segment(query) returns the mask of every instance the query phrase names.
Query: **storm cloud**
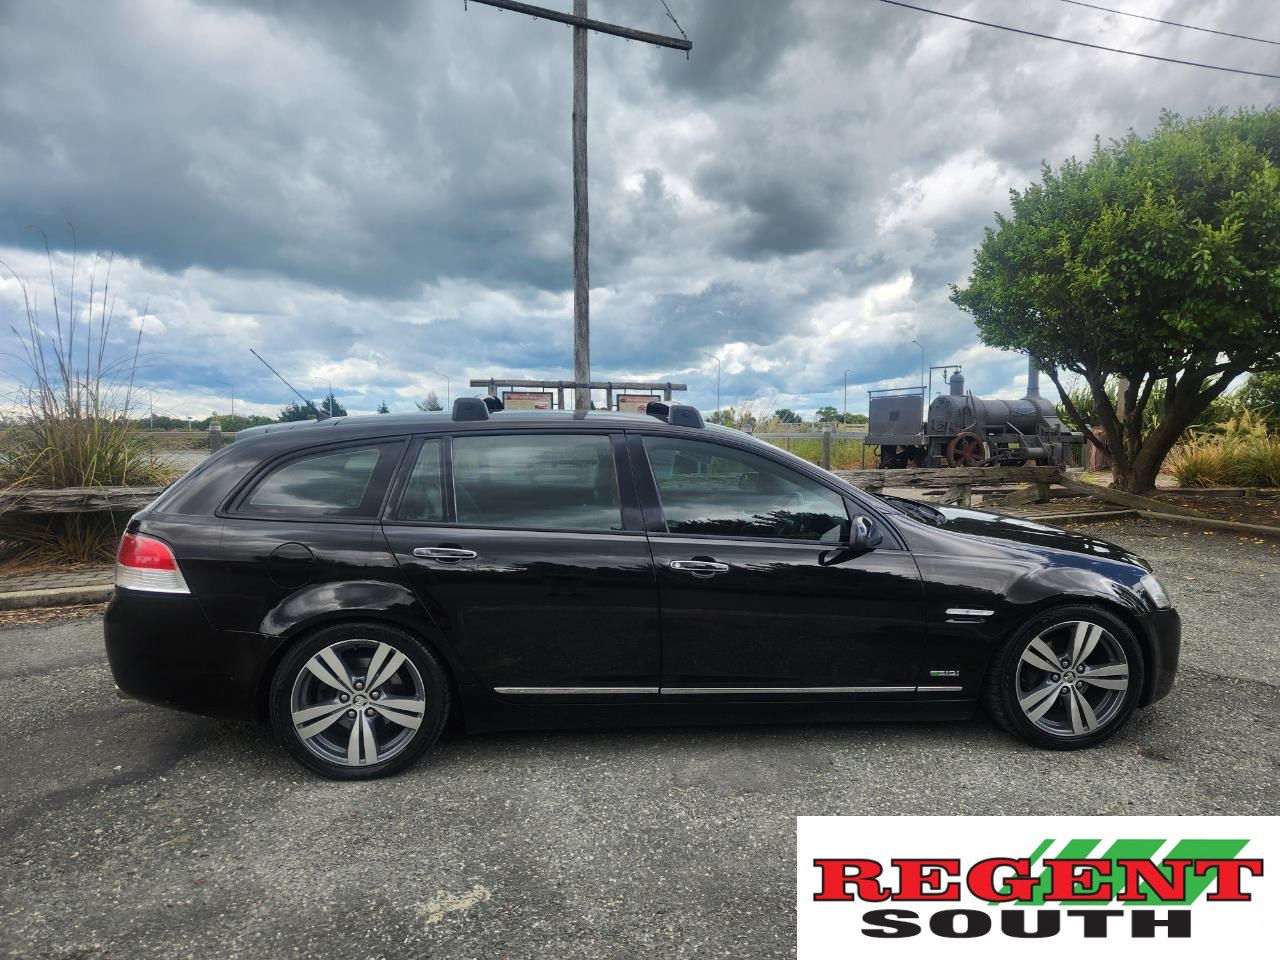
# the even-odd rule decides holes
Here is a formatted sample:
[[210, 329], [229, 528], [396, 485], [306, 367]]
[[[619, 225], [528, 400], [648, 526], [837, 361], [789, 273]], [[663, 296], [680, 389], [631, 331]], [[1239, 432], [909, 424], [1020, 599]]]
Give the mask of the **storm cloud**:
[[[332, 387], [354, 412], [371, 412], [381, 399], [401, 410], [451, 376], [455, 396], [471, 376], [570, 376], [571, 286], [570, 29], [458, 0], [228, 2], [13, 0], [0, 6], [0, 258], [37, 289], [46, 270], [39, 226], [50, 236], [59, 277], [68, 276], [72, 223], [82, 252], [111, 250], [121, 338], [143, 325], [146, 387], [173, 414], [225, 412], [233, 389], [240, 408], [272, 412], [291, 397], [247, 352], [252, 345], [312, 394]], [[964, 362], [970, 387], [986, 394], [1020, 390], [1022, 360], [978, 346], [971, 322], [947, 301], [948, 283], [963, 282], [983, 228], [1044, 162], [1087, 155], [1095, 139], [1151, 129], [1163, 107], [1185, 114], [1272, 102], [1277, 82], [1131, 58], [974, 27], [867, 0], [669, 0], [695, 47], [691, 56], [599, 35], [590, 37], [593, 375], [688, 380], [692, 402], [712, 405], [716, 354], [723, 359], [723, 401], [804, 408], [840, 402], [847, 369], [851, 409], [865, 408], [865, 388], [916, 381], [922, 340], [930, 362]], [[1269, 70], [1269, 48], [1044, 0], [932, 1], [937, 9], [1160, 55]], [[1245, 33], [1263, 31], [1270, 2], [1126, 0], [1126, 10]], [[676, 31], [656, 1], [592, 0], [591, 15], [662, 33]], [[18, 285], [0, 278], [0, 323], [19, 317]], [[4, 389], [22, 382], [21, 366], [0, 357]]]

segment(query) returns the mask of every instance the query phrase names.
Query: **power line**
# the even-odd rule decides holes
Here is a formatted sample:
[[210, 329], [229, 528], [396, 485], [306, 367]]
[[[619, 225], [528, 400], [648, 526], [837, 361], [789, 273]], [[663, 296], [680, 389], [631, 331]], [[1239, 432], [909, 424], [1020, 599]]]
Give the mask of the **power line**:
[[1085, 2], [1081, 0], [1060, 0], [1060, 2], [1110, 13], [1200, 32], [1256, 42], [1273, 45], [1280, 45], [1280, 41], [1272, 40], [1196, 26], [1120, 10]]
[[917, 6], [896, 0], [879, 0], [879, 2], [955, 20], [1034, 37], [1056, 41], [1092, 49], [1123, 54], [1163, 62], [1180, 64], [1225, 72], [1280, 80], [1280, 74], [1272, 74], [1143, 53], [1070, 39], [976, 19]]
[[687, 40], [688, 36], [674, 16], [665, 0], [659, 0], [668, 17], [683, 37]]

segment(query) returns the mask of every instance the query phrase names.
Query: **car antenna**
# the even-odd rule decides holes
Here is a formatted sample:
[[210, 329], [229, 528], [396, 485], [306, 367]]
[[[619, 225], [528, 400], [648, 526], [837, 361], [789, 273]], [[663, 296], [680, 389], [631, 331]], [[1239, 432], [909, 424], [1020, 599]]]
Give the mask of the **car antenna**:
[[258, 359], [294, 393], [301, 400], [316, 413], [317, 420], [320, 421], [330, 418], [330, 414], [319, 408], [310, 400], [302, 395], [273, 367], [252, 348], [249, 348], [251, 353]]

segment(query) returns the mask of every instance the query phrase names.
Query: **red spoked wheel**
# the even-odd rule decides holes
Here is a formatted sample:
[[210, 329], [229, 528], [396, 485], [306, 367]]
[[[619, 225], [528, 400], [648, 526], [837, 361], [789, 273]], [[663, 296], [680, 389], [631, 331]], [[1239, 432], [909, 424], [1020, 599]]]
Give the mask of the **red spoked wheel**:
[[986, 442], [976, 434], [966, 431], [955, 436], [948, 444], [945, 451], [945, 460], [948, 466], [955, 467], [963, 467], [970, 466], [988, 459], [989, 451]]

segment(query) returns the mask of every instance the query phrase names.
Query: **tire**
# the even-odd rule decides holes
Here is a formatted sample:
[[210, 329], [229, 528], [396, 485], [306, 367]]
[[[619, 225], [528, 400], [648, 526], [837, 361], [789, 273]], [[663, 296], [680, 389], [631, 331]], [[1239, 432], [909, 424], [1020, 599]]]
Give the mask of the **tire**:
[[284, 746], [303, 766], [323, 776], [339, 780], [373, 779], [397, 773], [418, 760], [438, 739], [449, 715], [450, 690], [446, 672], [434, 654], [410, 635], [393, 627], [364, 623], [328, 626], [307, 637], [284, 657], [273, 676], [270, 691], [270, 723]]
[[1029, 743], [1046, 749], [1069, 750], [1086, 748], [1106, 740], [1125, 724], [1136, 708], [1145, 675], [1145, 662], [1140, 644], [1129, 627], [1115, 615], [1095, 606], [1079, 604], [1059, 606], [1038, 614], [1014, 634], [992, 661], [984, 691], [987, 709], [1002, 727]]

